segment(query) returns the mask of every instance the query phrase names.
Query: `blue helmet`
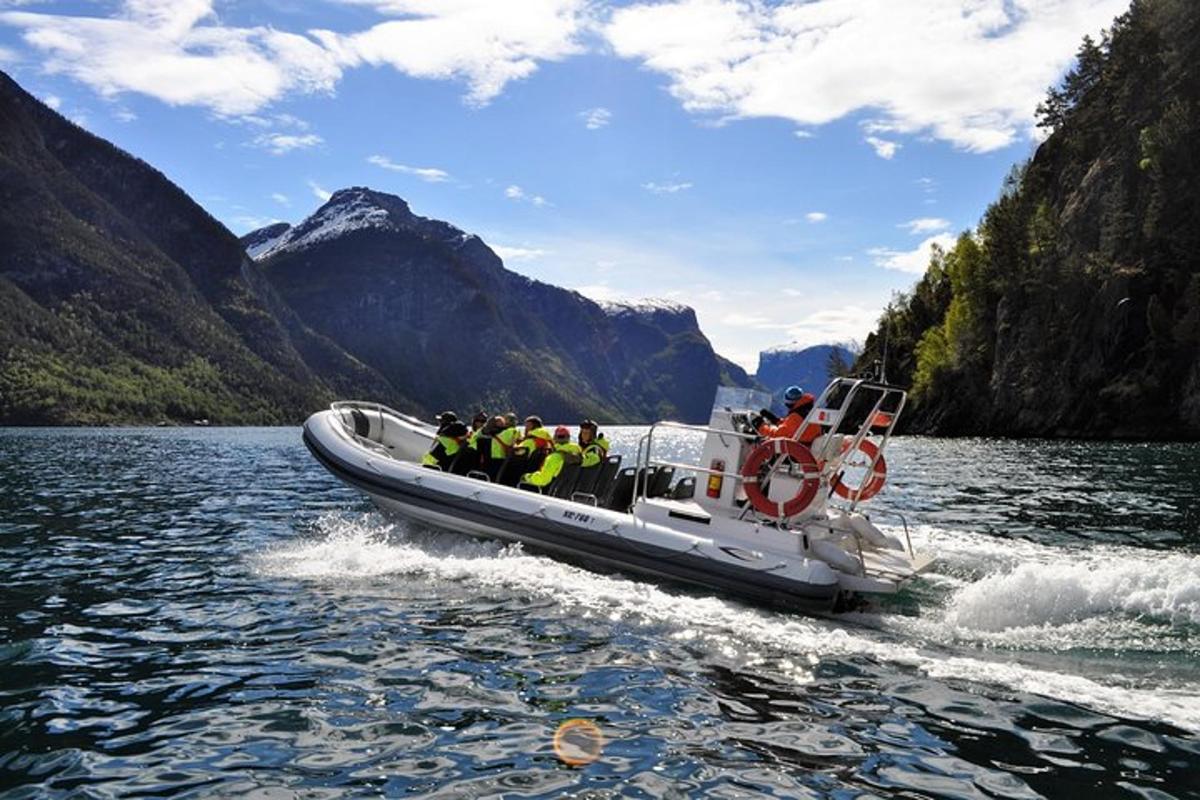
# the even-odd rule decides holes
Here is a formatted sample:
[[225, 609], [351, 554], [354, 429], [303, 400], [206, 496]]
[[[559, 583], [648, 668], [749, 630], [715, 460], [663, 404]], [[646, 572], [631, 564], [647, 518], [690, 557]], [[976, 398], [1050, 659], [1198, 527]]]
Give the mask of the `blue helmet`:
[[804, 393], [801, 387], [792, 385], [785, 390], [783, 398], [785, 402], [789, 406], [797, 401], [802, 397]]

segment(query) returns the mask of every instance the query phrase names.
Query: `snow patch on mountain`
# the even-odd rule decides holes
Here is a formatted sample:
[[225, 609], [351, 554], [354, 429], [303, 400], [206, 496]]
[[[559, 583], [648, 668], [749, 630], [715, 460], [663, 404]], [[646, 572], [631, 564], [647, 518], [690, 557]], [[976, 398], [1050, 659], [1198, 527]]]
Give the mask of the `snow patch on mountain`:
[[662, 298], [642, 298], [633, 300], [613, 300], [601, 301], [599, 304], [606, 314], [610, 316], [616, 316], [625, 314], [648, 315], [663, 312], [679, 314], [692, 312], [692, 307], [675, 301]]

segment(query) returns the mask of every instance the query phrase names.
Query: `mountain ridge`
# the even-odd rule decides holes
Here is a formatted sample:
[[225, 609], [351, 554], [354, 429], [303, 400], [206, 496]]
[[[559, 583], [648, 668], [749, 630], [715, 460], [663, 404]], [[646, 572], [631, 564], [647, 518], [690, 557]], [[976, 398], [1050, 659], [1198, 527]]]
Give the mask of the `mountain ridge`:
[[417, 216], [401, 198], [362, 186], [339, 190], [310, 216], [286, 231], [254, 231], [242, 238], [247, 247], [272, 242], [257, 254], [263, 270], [303, 320], [400, 385], [422, 384], [427, 405], [442, 407], [513, 406], [539, 409], [544, 416], [592, 416], [640, 421], [674, 416], [697, 422], [707, 418], [713, 388], [721, 382], [752, 383], [744, 371], [716, 354], [699, 328], [693, 309], [682, 305], [617, 304], [607, 308], [577, 293], [510, 271], [482, 239], [445, 222]]

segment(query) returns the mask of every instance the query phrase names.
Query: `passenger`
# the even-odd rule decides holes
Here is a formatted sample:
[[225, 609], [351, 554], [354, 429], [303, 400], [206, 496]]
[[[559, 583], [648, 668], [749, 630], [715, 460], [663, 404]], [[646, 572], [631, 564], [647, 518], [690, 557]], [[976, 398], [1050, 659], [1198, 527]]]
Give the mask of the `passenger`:
[[598, 433], [597, 424], [589, 419], [585, 419], [580, 425], [578, 443], [582, 450], [582, 468], [588, 468], [596, 466], [602, 462], [607, 456], [609, 445], [608, 441], [602, 433]]
[[549, 485], [561, 472], [564, 466], [569, 463], [580, 463], [583, 455], [581, 447], [577, 444], [571, 441], [570, 432], [566, 427], [558, 426], [555, 431], [553, 437], [553, 449], [546, 457], [540, 468], [535, 472], [526, 473], [522, 478], [522, 482], [543, 488]]
[[756, 426], [758, 433], [767, 438], [778, 438], [795, 439], [804, 444], [811, 444], [822, 432], [820, 426], [814, 423], [802, 427], [805, 419], [813, 407], [816, 398], [810, 393], [805, 392], [798, 386], [789, 386], [784, 395], [784, 401], [788, 408], [788, 414], [776, 424], [761, 420]]
[[472, 419], [471, 428], [468, 445], [471, 449], [477, 449], [476, 444], [477, 439], [490, 419], [486, 412], [481, 410], [475, 414]]
[[[526, 451], [529, 469], [535, 470], [540, 468], [544, 459], [551, 449], [553, 444], [553, 436], [543, 425], [529, 429], [527, 420], [527, 434], [517, 442], [516, 449]], [[530, 419], [537, 419], [535, 416]]]
[[436, 467], [444, 471], [449, 471], [450, 465], [464, 446], [468, 436], [468, 427], [460, 421], [455, 419], [441, 425], [435, 438], [433, 446], [422, 458], [422, 465], [429, 467]]
[[[526, 418], [524, 422], [524, 426], [517, 439], [515, 447], [525, 447], [531, 452], [535, 451], [538, 447], [536, 443], [532, 440], [534, 432], [540, 429], [545, 429], [541, 418], [535, 415], [531, 415]], [[548, 435], [544, 438], [548, 441], [552, 438]]]
[[445, 411], [435, 417], [435, 421], [437, 422], [439, 432], [448, 424], [459, 421], [455, 412], [451, 411]]
[[517, 427], [517, 418], [515, 413], [510, 412], [506, 415], [493, 417], [490, 425], [495, 428], [496, 432], [492, 434], [492, 459], [502, 459], [507, 457], [516, 445], [520, 431]]

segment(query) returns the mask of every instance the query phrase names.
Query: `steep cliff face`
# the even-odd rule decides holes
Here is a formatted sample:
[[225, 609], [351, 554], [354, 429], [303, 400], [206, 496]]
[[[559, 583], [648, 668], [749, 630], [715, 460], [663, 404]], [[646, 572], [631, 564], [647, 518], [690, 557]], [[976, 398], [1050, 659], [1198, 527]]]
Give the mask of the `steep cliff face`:
[[848, 371], [855, 358], [854, 353], [842, 345], [825, 344], [806, 347], [787, 345], [768, 349], [760, 353], [758, 367], [754, 377], [762, 384], [781, 402], [783, 393], [788, 386], [796, 385], [817, 396], [826, 386], [835, 372]]
[[[163, 418], [181, 420], [204, 417], [221, 422], [291, 422], [340, 392], [389, 392], [382, 378], [306, 327], [290, 312], [244, 253], [240, 241], [153, 168], [61, 118], [0, 73], [0, 286], [5, 312], [0, 318], [0, 423], [144, 422]], [[321, 362], [319, 374], [309, 365], [308, 358]]]
[[715, 355], [690, 309], [621, 307], [605, 309], [574, 292], [534, 281], [505, 269], [499, 257], [478, 238], [447, 223], [414, 215], [402, 199], [360, 187], [339, 191], [313, 215], [294, 228], [252, 234], [247, 239], [267, 275], [301, 319], [386, 376], [393, 385], [406, 387], [425, 407], [515, 409], [562, 420], [585, 414], [608, 420], [647, 420], [665, 416], [696, 420], [706, 417], [714, 388], [720, 381], [747, 381], [746, 375]]
[[1039, 110], [1044, 124], [1053, 131], [1029, 164], [1014, 174], [975, 232], [963, 236], [949, 253], [939, 254], [913, 292], [886, 312], [860, 363], [878, 359], [888, 338], [889, 378], [910, 379], [914, 389], [913, 424], [920, 430], [951, 434], [1041, 435], [1200, 438], [1200, 148], [1200, 5], [1182, 0], [1136, 1], [1102, 43], [1084, 42], [1077, 65]]

